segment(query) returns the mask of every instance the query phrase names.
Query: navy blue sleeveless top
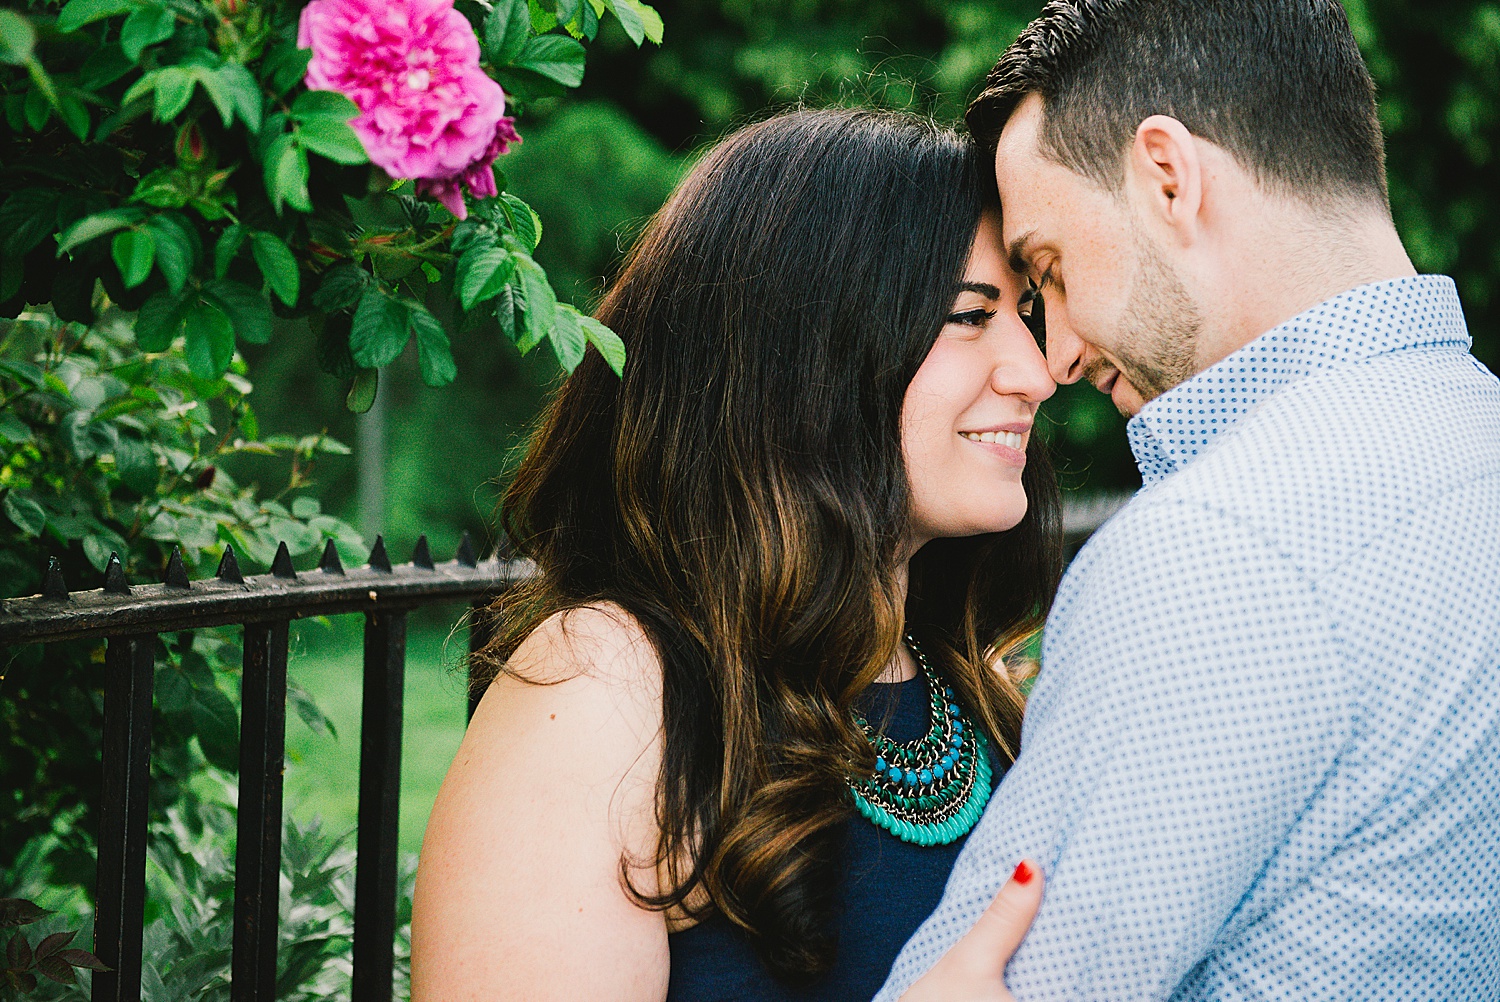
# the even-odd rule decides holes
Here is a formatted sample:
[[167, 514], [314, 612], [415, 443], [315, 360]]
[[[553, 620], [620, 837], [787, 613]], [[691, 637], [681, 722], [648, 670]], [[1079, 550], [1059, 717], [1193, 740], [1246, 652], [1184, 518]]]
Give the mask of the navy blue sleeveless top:
[[[794, 989], [779, 982], [763, 967], [742, 931], [717, 913], [691, 928], [669, 935], [670, 975], [667, 1001], [677, 1002], [868, 1002], [880, 988], [900, 948], [938, 903], [952, 867], [966, 839], [944, 846], [922, 847], [903, 842], [857, 814], [845, 824], [845, 867], [837, 929], [837, 959], [830, 973], [812, 986]], [[864, 710], [873, 723], [885, 718], [889, 701], [893, 702], [885, 732], [899, 742], [925, 735], [929, 725], [928, 685], [920, 673], [912, 681], [874, 686]], [[1004, 770], [995, 762], [995, 782]]]

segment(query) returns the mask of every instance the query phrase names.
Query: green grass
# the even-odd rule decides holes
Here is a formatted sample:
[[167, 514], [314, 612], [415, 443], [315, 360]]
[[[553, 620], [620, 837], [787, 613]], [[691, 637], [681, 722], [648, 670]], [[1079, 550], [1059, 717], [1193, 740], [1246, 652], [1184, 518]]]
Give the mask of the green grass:
[[[286, 746], [285, 811], [301, 820], [321, 815], [325, 832], [342, 833], [356, 827], [362, 688], [362, 616], [346, 614], [324, 622], [293, 623], [288, 680], [301, 685], [332, 722], [336, 734], [318, 734], [289, 709]], [[449, 639], [449, 626], [463, 611], [461, 607], [413, 615], [408, 630], [401, 778], [400, 849], [402, 855], [418, 852], [435, 796], [464, 732], [466, 720], [463, 662], [467, 652], [467, 634], [461, 629]], [[441, 619], [432, 612], [449, 613]]]

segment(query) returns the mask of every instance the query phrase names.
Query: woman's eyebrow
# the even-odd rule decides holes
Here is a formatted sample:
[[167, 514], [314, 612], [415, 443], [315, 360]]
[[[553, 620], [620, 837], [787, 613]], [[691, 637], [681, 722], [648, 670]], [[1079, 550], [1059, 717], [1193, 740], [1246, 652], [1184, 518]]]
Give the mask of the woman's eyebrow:
[[1001, 291], [997, 286], [986, 283], [963, 281], [959, 287], [961, 292], [974, 292], [994, 301], [1001, 298]]

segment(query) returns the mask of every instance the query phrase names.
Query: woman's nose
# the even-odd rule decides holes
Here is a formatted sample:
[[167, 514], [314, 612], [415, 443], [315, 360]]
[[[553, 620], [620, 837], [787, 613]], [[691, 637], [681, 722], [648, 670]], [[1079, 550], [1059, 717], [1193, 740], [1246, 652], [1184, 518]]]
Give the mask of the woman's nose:
[[1006, 353], [994, 370], [992, 377], [992, 385], [995, 391], [1003, 395], [1019, 395], [1029, 402], [1038, 404], [1052, 396], [1058, 386], [1049, 372], [1048, 363], [1028, 330], [1018, 323], [1022, 335], [1013, 339], [1014, 350]]

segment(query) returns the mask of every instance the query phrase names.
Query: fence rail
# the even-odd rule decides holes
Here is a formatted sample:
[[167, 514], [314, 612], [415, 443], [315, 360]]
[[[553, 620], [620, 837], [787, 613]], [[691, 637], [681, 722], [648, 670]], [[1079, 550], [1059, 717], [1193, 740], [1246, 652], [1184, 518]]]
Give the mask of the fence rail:
[[[528, 563], [495, 558], [479, 561], [466, 534], [453, 560], [434, 564], [424, 535], [408, 563], [393, 566], [379, 537], [364, 567], [345, 569], [330, 541], [316, 570], [297, 573], [282, 543], [267, 575], [244, 576], [232, 548], [226, 549], [214, 578], [190, 582], [178, 553], [173, 553], [162, 584], [130, 585], [117, 555], [111, 555], [102, 588], [72, 594], [53, 559], [41, 595], [0, 601], [0, 646], [107, 637], [97, 871], [95, 953], [114, 970], [93, 976], [93, 1002], [136, 1002], [140, 996], [154, 670], [158, 635], [213, 626], [240, 625], [244, 629], [231, 998], [236, 1002], [274, 1000], [278, 938], [278, 907], [289, 624], [306, 616], [362, 612], [365, 622], [353, 953], [353, 998], [358, 1002], [389, 1002], [392, 995], [397, 879], [397, 834], [407, 613], [422, 605], [460, 601], [479, 607], [530, 572]], [[1129, 499], [1126, 494], [1066, 503], [1063, 524], [1071, 552]], [[470, 621], [470, 653], [488, 641], [490, 625], [483, 616]]]
[[[190, 582], [175, 551], [162, 584], [131, 586], [117, 557], [111, 555], [103, 588], [71, 594], [53, 560], [41, 595], [0, 602], [0, 646], [107, 637], [96, 896], [95, 953], [114, 970], [93, 976], [94, 1002], [136, 1002], [140, 997], [154, 668], [158, 634], [237, 623], [244, 629], [231, 998], [237, 1002], [270, 1002], [275, 992], [289, 622], [308, 616], [360, 612], [365, 614], [363, 696], [355, 889], [353, 997], [360, 1002], [386, 1002], [392, 996], [397, 877], [397, 833], [407, 612], [422, 605], [459, 601], [481, 606], [528, 571], [524, 562], [477, 558], [466, 535], [453, 561], [434, 563], [424, 536], [407, 564], [393, 566], [379, 538], [365, 567], [345, 569], [330, 541], [318, 569], [297, 574], [283, 543], [267, 575], [243, 576], [233, 549], [226, 549], [215, 578]], [[486, 640], [483, 624], [471, 626], [471, 651]]]

